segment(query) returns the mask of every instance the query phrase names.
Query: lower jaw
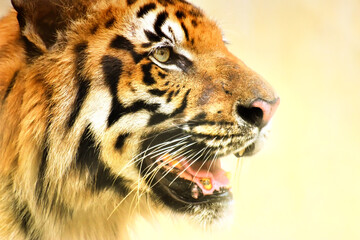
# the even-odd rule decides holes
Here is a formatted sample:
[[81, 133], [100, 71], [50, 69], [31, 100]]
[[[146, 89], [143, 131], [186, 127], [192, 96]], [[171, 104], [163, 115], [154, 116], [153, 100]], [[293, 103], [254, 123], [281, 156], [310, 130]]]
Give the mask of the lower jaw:
[[207, 201], [190, 202], [181, 198], [177, 195], [170, 192], [161, 195], [160, 196], [156, 190], [154, 198], [156, 202], [161, 202], [165, 208], [164, 207], [165, 212], [170, 210], [171, 213], [176, 213], [185, 218], [191, 226], [195, 226], [199, 227], [204, 230], [212, 229], [214, 227], [219, 226], [225, 223], [230, 223], [227, 221], [231, 220], [232, 215], [233, 211], [233, 198], [231, 193], [229, 193], [229, 196], [225, 198], [214, 200], [215, 199], [210, 199]]
[[[210, 194], [205, 195], [201, 193], [195, 197], [192, 194], [192, 189], [197, 187], [196, 183], [187, 179], [181, 178], [175, 173], [166, 171], [167, 170], [163, 169], [158, 172], [153, 180], [154, 183], [156, 183], [152, 188], [154, 195], [155, 199], [159, 200], [171, 209], [177, 212], [188, 212], [192, 207], [199, 208], [199, 207], [204, 209], [212, 207], [217, 204], [219, 208], [226, 208], [233, 199], [233, 195], [230, 189], [225, 189], [221, 192], [219, 191], [214, 194], [208, 195]], [[241, 151], [239, 152], [237, 157], [250, 156], [255, 153], [256, 146], [256, 142], [251, 144]], [[149, 159], [147, 160], [151, 162], [149, 164], [153, 163]], [[174, 179], [178, 179], [177, 180], [173, 182]], [[151, 186], [151, 183], [148, 184]], [[238, 154], [234, 154], [235, 156]]]
[[[191, 194], [191, 189], [196, 185], [194, 182], [184, 179], [178, 178], [178, 180], [173, 183], [171, 181], [178, 177], [176, 174], [169, 172], [165, 174], [169, 177], [164, 178], [164, 172], [159, 171], [154, 178], [150, 180], [146, 180], [151, 187], [153, 194], [154, 201], [160, 202], [159, 201], [174, 211], [182, 213], [193, 211], [190, 209], [198, 209], [209, 210], [216, 206], [217, 211], [220, 213], [229, 206], [233, 199], [232, 191], [228, 190], [222, 193], [211, 195], [200, 195], [194, 198]], [[253, 142], [237, 154], [233, 154], [238, 157], [253, 155], [256, 148], [256, 143]], [[157, 143], [153, 140], [157, 137], [158, 138], [157, 142], [161, 142], [161, 136], [156, 135], [156, 137], [152, 138], [144, 142], [144, 149]], [[141, 165], [140, 170], [141, 172], [154, 162], [147, 158], [144, 162], [148, 164]], [[178, 185], [183, 185], [176, 190], [171, 186], [179, 180]], [[156, 183], [153, 187], [151, 183]], [[164, 179], [160, 181], [159, 179]]]

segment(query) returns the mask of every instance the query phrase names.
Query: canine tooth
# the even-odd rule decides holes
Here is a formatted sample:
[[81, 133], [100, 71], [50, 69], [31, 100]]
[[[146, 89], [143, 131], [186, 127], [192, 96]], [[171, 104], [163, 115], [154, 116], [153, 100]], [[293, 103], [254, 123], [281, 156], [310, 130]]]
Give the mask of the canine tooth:
[[212, 185], [211, 179], [209, 178], [202, 178], [200, 181], [206, 190], [211, 190], [213, 186]]
[[245, 152], [245, 148], [240, 151], [236, 153], [235, 154], [236, 157], [240, 157], [243, 156], [244, 152]]

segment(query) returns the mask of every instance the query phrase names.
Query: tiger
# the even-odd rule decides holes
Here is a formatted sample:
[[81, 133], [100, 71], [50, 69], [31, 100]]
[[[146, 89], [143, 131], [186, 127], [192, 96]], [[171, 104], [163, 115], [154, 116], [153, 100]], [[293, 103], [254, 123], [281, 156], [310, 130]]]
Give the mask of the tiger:
[[13, 8], [0, 22], [0, 239], [48, 240], [53, 239], [129, 239], [127, 229], [137, 215], [146, 216], [167, 211], [178, 218], [186, 217], [196, 224], [210, 226], [227, 217], [233, 206], [233, 192], [228, 174], [221, 161], [230, 156], [243, 157], [252, 155], [259, 151], [269, 131], [272, 118], [279, 104], [279, 97], [268, 82], [229, 51], [222, 32], [217, 23], [206, 15], [203, 10], [184, 0], [32, 0], [12, 0]]

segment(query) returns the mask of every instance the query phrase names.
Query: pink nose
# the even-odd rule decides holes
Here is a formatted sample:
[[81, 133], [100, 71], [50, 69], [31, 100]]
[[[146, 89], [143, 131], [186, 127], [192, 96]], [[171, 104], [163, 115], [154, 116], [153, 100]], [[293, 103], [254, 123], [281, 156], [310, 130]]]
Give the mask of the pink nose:
[[238, 105], [237, 108], [237, 114], [245, 121], [260, 128], [266, 126], [271, 119], [275, 112], [280, 102], [279, 98], [276, 99], [270, 102], [260, 99], [258, 99], [253, 102], [248, 106]]

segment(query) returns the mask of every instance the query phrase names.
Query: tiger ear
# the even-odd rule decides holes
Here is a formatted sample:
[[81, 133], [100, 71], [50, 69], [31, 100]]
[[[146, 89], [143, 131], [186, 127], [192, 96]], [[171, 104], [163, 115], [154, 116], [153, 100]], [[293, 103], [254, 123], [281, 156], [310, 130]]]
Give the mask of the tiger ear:
[[18, 14], [18, 20], [22, 35], [26, 37], [31, 42], [41, 49], [44, 50], [52, 46], [56, 41], [57, 37], [57, 33], [59, 30], [63, 30], [67, 28], [71, 21], [86, 13], [86, 1], [58, 0], [11, 0], [14, 7]]

